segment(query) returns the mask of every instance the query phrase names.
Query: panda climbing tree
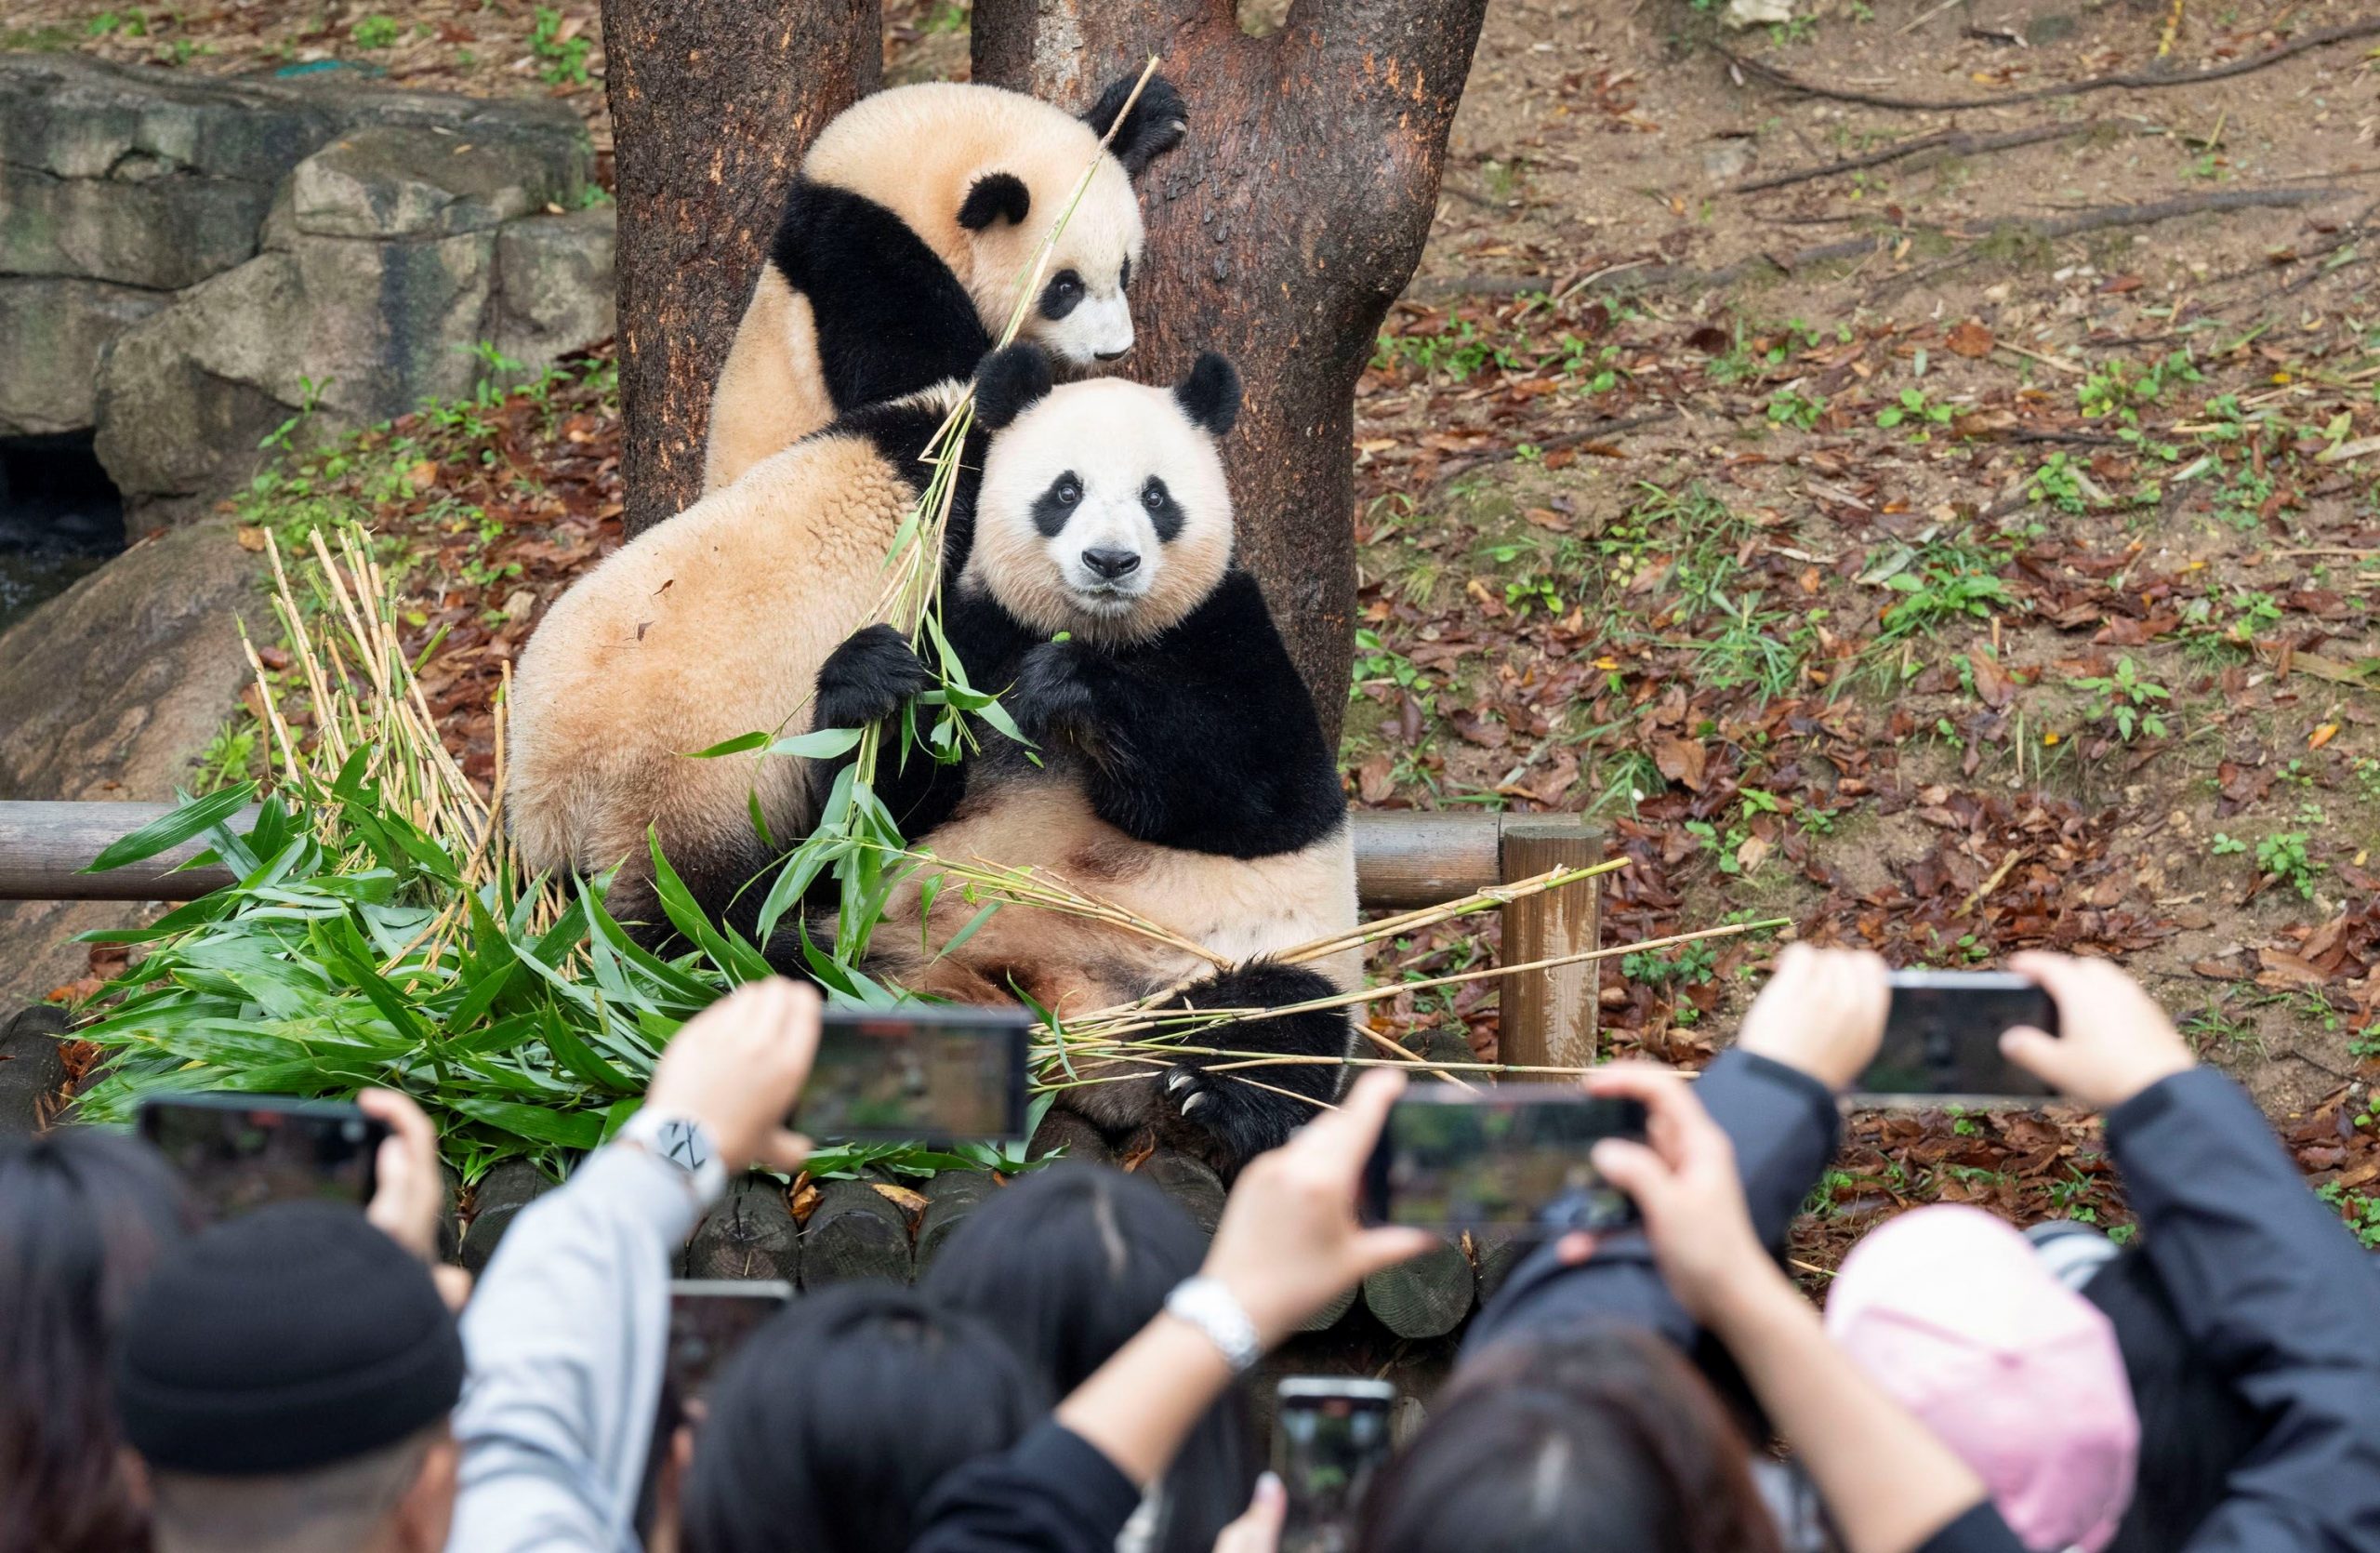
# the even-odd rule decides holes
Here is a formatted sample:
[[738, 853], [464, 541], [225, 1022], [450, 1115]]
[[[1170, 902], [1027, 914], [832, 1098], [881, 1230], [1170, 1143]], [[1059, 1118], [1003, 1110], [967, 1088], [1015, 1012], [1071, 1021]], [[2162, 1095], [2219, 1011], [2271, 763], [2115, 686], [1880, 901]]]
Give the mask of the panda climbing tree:
[[[1433, 218], [1446, 142], [1487, 0], [1294, 0], [1288, 26], [1251, 37], [1221, 0], [1112, 0], [1069, 10], [1064, 38], [1049, 35], [1035, 0], [974, 0], [972, 78], [1059, 103], [1087, 103], [1157, 49], [1195, 123], [1236, 126], [1231, 136], [1191, 137], [1148, 172], [1146, 260], [1132, 267], [1137, 343], [1121, 367], [1144, 382], [1178, 378], [1204, 348], [1223, 351], [1247, 380], [1247, 408], [1226, 451], [1245, 562], [1263, 586], [1334, 745], [1350, 673], [1355, 586], [1352, 466], [1353, 392], [1388, 304], [1413, 273]], [[687, 506], [702, 491], [707, 405], [808, 144], [835, 115], [881, 83], [880, 10], [871, 0], [607, 0], [602, 7], [618, 173], [620, 338], [628, 527], [635, 533]], [[1262, 166], [1243, 166], [1249, 145], [1263, 148]]]

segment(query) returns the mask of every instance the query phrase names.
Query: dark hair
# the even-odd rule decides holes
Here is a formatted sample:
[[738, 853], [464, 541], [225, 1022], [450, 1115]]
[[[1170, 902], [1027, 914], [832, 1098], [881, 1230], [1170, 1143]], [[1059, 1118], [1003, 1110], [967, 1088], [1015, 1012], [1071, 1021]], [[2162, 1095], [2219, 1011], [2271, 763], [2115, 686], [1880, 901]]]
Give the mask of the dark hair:
[[[1154, 1184], [1139, 1176], [1095, 1165], [1059, 1163], [999, 1190], [952, 1234], [920, 1283], [927, 1294], [950, 1308], [979, 1313], [1041, 1370], [1058, 1397], [1071, 1392], [1158, 1313], [1170, 1290], [1198, 1270], [1207, 1239], [1191, 1216]], [[1244, 1395], [1235, 1389], [1218, 1401], [1196, 1427], [1165, 1480], [1161, 1522], [1150, 1546], [1157, 1553], [1208, 1553], [1223, 1527], [1246, 1510], [1258, 1469]]]
[[1008, 1448], [1049, 1410], [1047, 1389], [1009, 1345], [970, 1317], [938, 1307], [918, 1293], [886, 1283], [842, 1284], [799, 1300], [747, 1338], [711, 1396], [683, 1495], [681, 1535], [688, 1553], [903, 1553], [914, 1537], [917, 1511], [936, 1482], [953, 1467]]
[[120, 1429], [111, 1397], [111, 1365], [122, 1314], [165, 1249], [199, 1227], [195, 1207], [164, 1157], [135, 1138], [72, 1125], [28, 1139], [0, 1140], [0, 1553], [121, 1553], [148, 1547], [148, 1520], [119, 1479]]
[[2210, 1512], [2225, 1498], [2229, 1473], [2257, 1442], [2261, 1432], [2254, 1413], [2188, 1339], [2167, 1288], [2145, 1254], [2127, 1250], [2093, 1275], [2082, 1293], [2114, 1326], [2140, 1427], [2138, 1461], [2131, 1502], [2106, 1553], [2160, 1553], [2184, 1546]]
[[1464, 1366], [1397, 1465], [1375, 1476], [1358, 1514], [1358, 1553], [1460, 1553], [1477, 1547], [1502, 1553], [1567, 1553], [1585, 1547], [1618, 1553], [1778, 1553], [1776, 1527], [1750, 1476], [1748, 1447], [1715, 1394], [1686, 1361], [1661, 1341], [1643, 1332], [1612, 1328], [1560, 1340], [1515, 1340]]

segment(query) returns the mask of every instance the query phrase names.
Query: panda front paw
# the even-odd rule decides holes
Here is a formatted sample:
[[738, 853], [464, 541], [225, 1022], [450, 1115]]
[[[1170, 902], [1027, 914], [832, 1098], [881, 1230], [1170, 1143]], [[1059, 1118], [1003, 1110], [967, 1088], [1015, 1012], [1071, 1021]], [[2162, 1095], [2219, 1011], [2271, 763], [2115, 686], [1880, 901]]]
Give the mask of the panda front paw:
[[1093, 724], [1094, 698], [1084, 675], [1081, 653], [1073, 644], [1052, 642], [1033, 648], [1023, 660], [1013, 685], [1002, 698], [1023, 733], [1038, 742], [1052, 733], [1085, 735]]
[[813, 725], [819, 728], [859, 728], [893, 715], [912, 697], [932, 687], [936, 681], [905, 638], [890, 625], [878, 623], [856, 631], [831, 654], [818, 673]]

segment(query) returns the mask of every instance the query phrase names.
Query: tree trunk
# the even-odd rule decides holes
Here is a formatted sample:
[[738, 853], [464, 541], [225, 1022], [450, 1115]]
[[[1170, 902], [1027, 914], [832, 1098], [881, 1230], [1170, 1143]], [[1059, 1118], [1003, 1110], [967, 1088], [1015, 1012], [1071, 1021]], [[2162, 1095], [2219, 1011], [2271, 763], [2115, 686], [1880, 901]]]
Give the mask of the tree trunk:
[[879, 84], [882, 61], [880, 0], [602, 0], [608, 99], [615, 127], [618, 213], [618, 344], [625, 430], [622, 462], [628, 531], [631, 536], [689, 505], [700, 492], [708, 399], [775, 226], [787, 185], [812, 138], [837, 113]]
[[1354, 599], [1352, 395], [1387, 308], [1412, 276], [1433, 220], [1446, 141], [1481, 24], [1487, 0], [1296, 0], [1284, 28], [1263, 39], [1241, 32], [1232, 0], [976, 0], [972, 20], [973, 78], [1075, 106], [1156, 51], [1190, 106], [1189, 138], [1143, 178], [1150, 247], [1133, 308], [1140, 338], [1127, 367], [1144, 382], [1177, 378], [1202, 348], [1224, 352], [1245, 378], [1246, 405], [1224, 450], [1240, 522], [1241, 555], [1259, 578], [1335, 746], [1351, 677]]

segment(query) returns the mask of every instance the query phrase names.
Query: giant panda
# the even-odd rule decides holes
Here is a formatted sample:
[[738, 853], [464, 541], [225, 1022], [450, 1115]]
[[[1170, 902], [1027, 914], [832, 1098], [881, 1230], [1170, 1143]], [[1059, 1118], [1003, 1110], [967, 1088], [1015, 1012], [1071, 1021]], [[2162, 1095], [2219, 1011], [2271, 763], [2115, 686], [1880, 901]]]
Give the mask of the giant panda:
[[[617, 867], [608, 906], [640, 940], [657, 947], [670, 936], [654, 892], [648, 826], [699, 905], [717, 920], [756, 916], [760, 894], [743, 889], [774, 857], [752, 818], [756, 811], [781, 843], [800, 839], [815, 818], [808, 768], [800, 759], [769, 755], [690, 759], [689, 754], [756, 729], [789, 732], [830, 650], [867, 618], [883, 582], [885, 558], [932, 471], [918, 457], [969, 385], [955, 378], [909, 396], [864, 407], [760, 461], [746, 478], [644, 532], [580, 578], [552, 604], [522, 651], [511, 692], [504, 808], [519, 856], [533, 870], [591, 875]], [[985, 436], [976, 431], [963, 455], [950, 517], [956, 553], [962, 553]]]
[[[1358, 951], [1296, 967], [1265, 957], [1354, 927], [1358, 917], [1353, 848], [1341, 784], [1314, 707], [1251, 576], [1233, 564], [1234, 514], [1216, 444], [1236, 418], [1240, 387], [1227, 361], [1209, 353], [1170, 391], [1101, 380], [1051, 387], [1047, 361], [1029, 346], [991, 357], [978, 379], [977, 421], [990, 430], [968, 551], [944, 611], [944, 632], [978, 688], [995, 689], [1037, 751], [987, 733], [976, 756], [958, 770], [919, 760], [878, 776], [878, 790], [915, 844], [950, 862], [1036, 869], [1203, 946], [1229, 968], [1117, 926], [1031, 907], [1006, 905], [961, 935], [979, 908], [953, 884], [924, 899], [931, 864], [906, 880], [870, 939], [871, 968], [911, 990], [977, 1002], [1027, 998], [1062, 1015], [1117, 1004], [1188, 983], [1169, 1006], [1282, 1006], [1360, 985]], [[1284, 1138], [1340, 1092], [1354, 1035], [1343, 1009], [1243, 1022], [1222, 1042], [1234, 1049], [1335, 1060], [1264, 1069], [1262, 1088], [1209, 1071], [1191, 1055], [1145, 1079], [1098, 1082], [1064, 1092], [1064, 1104], [1117, 1136], [1151, 1122], [1185, 1129], [1226, 1172]], [[856, 726], [891, 715], [932, 680], [898, 634], [880, 625], [855, 633], [820, 669], [818, 725]]]
[[973, 84], [922, 82], [864, 98], [821, 131], [796, 176], [775, 237], [713, 392], [705, 460], [705, 490], [713, 490], [840, 414], [969, 375], [1010, 319], [1024, 270], [1065, 206], [1085, 169], [1098, 163], [1086, 193], [1059, 237], [1021, 333], [1080, 367], [1122, 355], [1134, 340], [1126, 288], [1143, 250], [1143, 224], [1130, 180], [1183, 137], [1187, 113], [1178, 90], [1153, 75], [1101, 156], [1098, 145], [1130, 94], [1134, 77], [1115, 82], [1082, 119], [1022, 93]]

